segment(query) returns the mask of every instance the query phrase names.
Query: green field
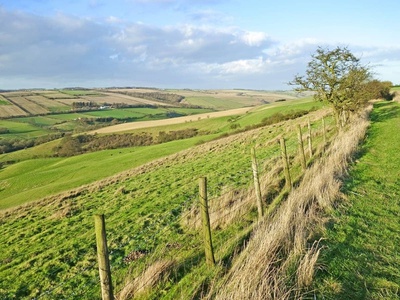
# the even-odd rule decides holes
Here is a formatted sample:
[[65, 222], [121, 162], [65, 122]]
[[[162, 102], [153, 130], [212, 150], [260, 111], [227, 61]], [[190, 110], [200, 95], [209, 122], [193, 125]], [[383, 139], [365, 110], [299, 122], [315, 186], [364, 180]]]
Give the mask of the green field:
[[[256, 145], [260, 168], [260, 175], [263, 176], [280, 161], [279, 143], [271, 141], [283, 134], [287, 140], [288, 155], [293, 158], [293, 178], [299, 177], [300, 169], [297, 154], [297, 123], [306, 123], [307, 116], [300, 119], [256, 129], [194, 147], [130, 172], [130, 176], [121, 176], [110, 179], [109, 184], [96, 183], [73, 193], [6, 211], [1, 216], [2, 233], [0, 243], [6, 246], [0, 254], [0, 275], [3, 279], [0, 283], [0, 299], [28, 299], [32, 298], [49, 299], [65, 298], [70, 299], [98, 299], [100, 294], [97, 275], [93, 214], [104, 213], [106, 217], [108, 239], [115, 291], [120, 292], [127, 284], [126, 280], [160, 260], [169, 260], [173, 267], [168, 280], [160, 282], [145, 298], [156, 299], [186, 299], [200, 295], [212, 278], [221, 278], [258, 218], [253, 202], [241, 206], [241, 210], [231, 208], [229, 220], [224, 212], [215, 220], [222, 223], [215, 227], [214, 243], [218, 265], [214, 268], [208, 268], [204, 263], [202, 238], [194, 224], [198, 219], [198, 213], [191, 216], [189, 208], [196, 203], [198, 195], [198, 177], [207, 175], [209, 199], [215, 213], [222, 210], [218, 206], [221, 200], [230, 208], [229, 195], [233, 195], [232, 202], [239, 201], [241, 194], [247, 193], [253, 182], [250, 154], [250, 149]], [[112, 168], [116, 163], [128, 168], [192, 145], [197, 142], [194, 138], [140, 149], [130, 149], [100, 152], [66, 159], [28, 160], [3, 169], [16, 183], [31, 180], [31, 186], [39, 187], [41, 183], [27, 174], [25, 178], [21, 177], [21, 170], [35, 170], [48, 182], [60, 180], [66, 184]], [[321, 126], [320, 117], [317, 111], [310, 116], [316, 119], [312, 126], [316, 130], [315, 149], [321, 149]], [[150, 254], [132, 263], [124, 263], [124, 257], [139, 250]], [[273, 179], [279, 192], [283, 175], [281, 170]], [[330, 139], [334, 136], [333, 125], [329, 117]]]
[[157, 119], [161, 119], [166, 118], [169, 113], [175, 113], [185, 115], [204, 113], [213, 111], [209, 109], [201, 109], [179, 108], [168, 109], [162, 108], [127, 108], [125, 109], [115, 109], [109, 110], [88, 112], [84, 114], [88, 117], [110, 117], [118, 119], [131, 118], [136, 118], [142, 120]]
[[27, 202], [35, 200], [57, 193], [81, 186], [143, 164], [148, 162], [191, 147], [197, 143], [200, 139], [209, 139], [213, 137], [211, 136], [204, 138], [197, 137], [183, 141], [176, 141], [158, 145], [143, 147], [101, 151], [67, 158], [45, 158], [31, 159], [31, 155], [36, 155], [37, 151], [32, 151], [28, 154], [24, 155], [25, 150], [22, 150], [15, 154], [6, 156], [6, 160], [24, 160], [11, 165], [0, 171], [0, 183], [1, 187], [0, 194], [1, 199], [0, 204], [0, 209], [11, 207]]
[[[54, 141], [47, 144], [40, 145], [34, 148], [22, 150], [12, 153], [0, 155], [0, 162], [11, 161], [17, 162], [0, 170], [0, 178], [3, 188], [0, 194], [0, 209], [10, 207], [41, 198], [47, 195], [60, 192], [107, 177], [150, 161], [191, 147], [197, 143], [204, 142], [224, 134], [232, 133], [236, 130], [230, 128], [232, 123], [227, 117], [212, 119], [205, 119], [192, 123], [188, 123], [166, 126], [161, 129], [165, 131], [181, 130], [194, 127], [209, 134], [201, 135], [190, 139], [176, 141], [149, 147], [130, 148], [95, 152], [68, 158], [45, 158], [53, 153], [53, 149], [59, 141]], [[260, 108], [250, 113], [238, 117], [235, 122], [240, 124], [239, 130], [250, 125], [259, 124], [262, 119], [270, 116], [277, 112], [286, 113], [294, 110], [309, 109], [318, 104], [307, 100], [299, 102], [280, 103], [277, 107], [269, 109]], [[137, 130], [157, 134], [161, 128], [150, 128], [145, 130]], [[185, 109], [185, 114], [191, 111]], [[20, 172], [23, 168], [26, 172]]]
[[[332, 116], [323, 104], [306, 98], [278, 102], [252, 107], [245, 114], [216, 118], [205, 118], [180, 124], [134, 130], [133, 133], [145, 132], [155, 136], [162, 132], [196, 128], [200, 134], [196, 137], [149, 146], [106, 150], [69, 157], [51, 157], [60, 139], [27, 149], [0, 155], [0, 244], [4, 247], [0, 253], [0, 300], [23, 299], [100, 299], [93, 215], [105, 214], [113, 284], [118, 299], [131, 299], [122, 295], [129, 289], [142, 291], [137, 299], [204, 299], [213, 288], [215, 294], [242, 258], [241, 254], [249, 248], [254, 227], [272, 226], [271, 220], [277, 218], [276, 209], [284, 206], [287, 195], [279, 139], [285, 137], [293, 185], [300, 186], [303, 174], [299, 157], [297, 129], [299, 124], [303, 129], [303, 140], [307, 141], [306, 124], [311, 119], [314, 156], [306, 159], [309, 166], [315, 166], [329, 155], [337, 130]], [[293, 299], [398, 299], [400, 295], [400, 204], [400, 151], [399, 127], [400, 121], [400, 103], [384, 101], [376, 103], [366, 138], [346, 177], [333, 180], [343, 181], [342, 191], [344, 196], [324, 220], [328, 221], [326, 231], [322, 223], [304, 225], [312, 228], [301, 232], [293, 231], [284, 243], [298, 242], [305, 243], [298, 248], [309, 252], [313, 240], [321, 238], [317, 268], [301, 270], [315, 280], [290, 293]], [[0, 120], [0, 127], [9, 129], [11, 133], [1, 134], [0, 138], [30, 138], [48, 134], [56, 127], [71, 131], [79, 130], [79, 118], [106, 118], [149, 120], [160, 119], [181, 114], [187, 115], [211, 111], [211, 109], [165, 108], [128, 108]], [[212, 267], [205, 265], [203, 238], [201, 232], [198, 178], [206, 175], [216, 266]], [[286, 260], [285, 253], [277, 244], [277, 260], [272, 260], [270, 268], [275, 272], [283, 261], [288, 270], [277, 284], [283, 288], [296, 286], [297, 275], [302, 265], [303, 253], [295, 253]], [[263, 200], [268, 217], [260, 223], [257, 216], [250, 151], [254, 146], [256, 150]], [[243, 103], [197, 95], [185, 100], [215, 109], [243, 107]], [[301, 221], [312, 209], [321, 213], [327, 208], [320, 206], [324, 199], [305, 201], [295, 213]], [[308, 111], [308, 115], [282, 122], [277, 122], [299, 111]], [[65, 90], [70, 96], [89, 95], [87, 90]], [[328, 143], [324, 145], [321, 119], [324, 114]], [[277, 121], [273, 125], [261, 126], [268, 118]], [[329, 191], [321, 191], [320, 198], [329, 197]], [[330, 189], [322, 180], [322, 189]]]
[[26, 123], [30, 124], [34, 126], [42, 127], [46, 127], [50, 126], [63, 122], [64, 120], [57, 119], [51, 116], [34, 116], [36, 117], [32, 117], [14, 118], [13, 121], [14, 121], [22, 123]]
[[326, 234], [324, 243], [325, 249], [320, 260], [321, 270], [317, 274], [317, 280], [314, 286], [319, 295], [318, 299], [400, 299], [400, 224], [399, 220], [400, 212], [400, 150], [399, 128], [400, 120], [400, 104], [392, 102], [381, 102], [376, 104], [371, 116], [371, 126], [367, 134], [368, 138], [360, 151], [359, 156], [346, 181], [343, 189], [347, 199], [334, 214], [334, 220]]
[[[270, 117], [275, 114], [279, 113], [286, 114], [297, 111], [311, 110], [326, 107], [322, 102], [316, 102], [311, 98], [302, 98], [304, 99], [293, 100], [264, 105], [255, 108], [250, 107], [247, 114], [229, 116], [217, 118], [205, 118], [191, 122], [162, 126], [162, 131], [182, 130], [189, 127], [190, 128], [194, 127], [201, 131], [221, 134], [234, 132], [238, 130], [244, 129], [248, 126], [261, 123], [263, 119]], [[155, 134], [161, 130], [159, 126], [153, 128], [139, 129], [128, 131], [135, 133], [146, 131]], [[232, 129], [232, 124], [236, 124], [236, 129]]]
[[5, 139], [12, 138], [16, 138], [27, 139], [45, 135], [59, 130], [64, 131], [72, 131], [79, 126], [78, 124], [80, 119], [104, 118], [127, 119], [134, 119], [141, 121], [159, 119], [164, 119], [172, 116], [181, 115], [189, 115], [210, 112], [210, 109], [176, 108], [171, 109], [159, 108], [128, 108], [124, 109], [116, 109], [77, 113], [53, 114], [42, 116], [24, 117], [5, 120], [0, 120], [0, 127], [9, 129], [9, 134], [2, 134], [0, 137]]
[[0, 127], [9, 129], [9, 133], [4, 134], [0, 134], [0, 138], [8, 139], [21, 138], [23, 139], [32, 138], [44, 135], [50, 133], [48, 130], [43, 129], [39, 126], [37, 126], [31, 123], [20, 122], [12, 120], [0, 120]]

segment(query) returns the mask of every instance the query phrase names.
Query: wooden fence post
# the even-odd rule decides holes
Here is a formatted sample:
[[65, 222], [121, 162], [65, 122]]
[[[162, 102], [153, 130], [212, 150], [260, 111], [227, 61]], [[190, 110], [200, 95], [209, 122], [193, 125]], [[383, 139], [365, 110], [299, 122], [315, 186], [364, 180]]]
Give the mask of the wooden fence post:
[[258, 217], [260, 221], [262, 219], [264, 215], [264, 211], [260, 186], [258, 171], [258, 166], [255, 149], [254, 146], [251, 150], [252, 162], [252, 166], [254, 182], [256, 196], [258, 212]]
[[101, 282], [102, 298], [104, 300], [114, 300], [112, 283], [110, 265], [109, 260], [107, 243], [106, 236], [105, 222], [104, 215], [95, 215], [94, 217], [95, 223], [95, 227], [97, 248], [99, 269], [100, 281]]
[[207, 188], [207, 178], [202, 176], [199, 180], [199, 187], [200, 203], [202, 215], [202, 223], [204, 239], [206, 261], [207, 265], [211, 266], [215, 266], [215, 261], [212, 242], [210, 222], [208, 209]]
[[308, 147], [310, 159], [311, 159], [313, 154], [312, 145], [312, 141], [311, 128], [310, 119], [308, 119]]
[[300, 124], [298, 124], [298, 140], [300, 156], [301, 163], [303, 171], [305, 171], [307, 167], [305, 154], [304, 149], [303, 139], [302, 136], [302, 132]]
[[291, 190], [292, 189], [292, 185], [290, 173], [289, 164], [287, 154], [285, 139], [283, 138], [280, 139], [281, 150], [281, 154], [284, 166], [285, 180], [285, 187], [287, 190]]

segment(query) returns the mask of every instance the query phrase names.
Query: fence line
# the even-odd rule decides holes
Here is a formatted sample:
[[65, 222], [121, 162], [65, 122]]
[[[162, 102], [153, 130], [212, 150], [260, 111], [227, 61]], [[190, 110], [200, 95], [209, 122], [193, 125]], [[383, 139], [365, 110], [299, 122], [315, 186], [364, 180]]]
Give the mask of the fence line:
[[[209, 201], [215, 201], [221, 197], [230, 193], [231, 193], [231, 191], [227, 191], [227, 192], [218, 196], [216, 196]], [[298, 142], [293, 141], [289, 143], [288, 144], [288, 148], [292, 148], [298, 144]], [[249, 205], [246, 203], [244, 203], [237, 207], [235, 207], [235, 210], [239, 210], [241, 208], [246, 205]], [[219, 217], [223, 218], [233, 213], [230, 211], [226, 214]], [[224, 207], [222, 207], [217, 210], [223, 210], [227, 209]], [[268, 161], [270, 161], [274, 159], [275, 158], [269, 158]], [[216, 212], [217, 211], [212, 211], [212, 213]], [[241, 215], [244, 215], [248, 212], [245, 213]], [[311, 137], [311, 133], [309, 136]], [[278, 152], [277, 150], [276, 152]], [[287, 154], [286, 155], [287, 157]]]
[[[190, 217], [194, 224], [200, 220], [200, 214], [198, 213], [193, 215], [193, 204], [196, 198], [194, 195], [186, 198], [183, 202], [162, 214], [158, 215], [156, 220], [143, 230], [141, 234], [150, 234], [149, 239], [154, 241], [153, 245], [148, 249], [151, 251], [155, 250], [154, 255], [160, 252], [156, 249], [160, 249], [166, 253], [172, 252], [167, 246], [156, 245], [160, 236], [167, 235], [167, 231], [171, 229], [169, 222], [176, 224], [183, 223]], [[279, 158], [282, 149], [279, 149], [278, 138], [276, 138], [276, 143], [269, 145], [273, 147], [263, 149], [262, 146], [257, 147], [261, 154], [259, 154], [258, 165], [265, 166], [259, 170], [260, 181], [263, 175], [268, 171], [266, 167]], [[214, 210], [210, 210], [211, 214], [227, 210], [225, 214], [218, 216], [223, 219], [228, 217], [239, 211], [247, 206], [251, 209], [256, 207], [256, 202], [250, 204], [244, 201], [230, 210], [223, 206]], [[292, 156], [296, 158], [300, 153], [295, 149], [298, 149], [298, 141], [296, 141], [296, 136], [292, 135], [287, 139], [286, 148], [286, 157]], [[113, 254], [121, 250], [126, 254], [127, 249], [137, 241], [136, 237], [132, 237], [125, 242], [109, 248], [109, 254]], [[208, 201], [211, 206], [223, 197], [228, 196], [234, 191], [241, 191], [247, 188], [237, 188], [231, 188], [217, 195], [208, 195]], [[326, 145], [328, 140], [327, 131], [329, 128], [326, 124], [324, 119], [322, 119], [323, 127], [321, 131], [310, 132], [311, 126], [309, 124], [309, 136], [311, 141], [312, 136], [318, 136], [322, 131], [323, 144]], [[248, 177], [248, 185], [247, 189], [250, 189], [252, 179], [250, 168], [251, 157], [249, 155], [249, 167], [248, 171], [239, 171], [233, 174], [244, 178]], [[61, 283], [53, 288], [42, 293], [35, 299], [39, 299], [50, 294], [57, 289], [67, 284], [69, 281]], [[188, 249], [173, 249], [173, 253], [181, 254], [186, 253]], [[156, 278], [159, 275], [155, 275], [147, 280], [142, 286], [143, 287]], [[136, 279], [128, 281], [122, 288], [119, 288], [119, 293]], [[234, 218], [239, 218], [249, 213], [248, 209], [239, 215], [235, 215]], [[192, 261], [196, 266], [199, 263], [195, 257], [199, 254], [193, 254]], [[180, 214], [177, 217], [170, 212], [176, 209]], [[94, 267], [95, 263], [81, 270], [82, 272]], [[147, 255], [152, 260], [157, 260], [157, 256]], [[78, 272], [68, 279], [70, 280], [82, 273]], [[268, 158], [262, 159], [263, 153], [268, 153]], [[288, 166], [289, 170], [295, 159], [291, 159], [291, 163]], [[211, 190], [218, 191], [218, 185]], [[158, 227], [165, 221], [167, 225]], [[161, 184], [152, 188], [152, 190], [163, 185]], [[259, 190], [262, 197], [263, 197], [263, 191]], [[262, 199], [264, 206], [266, 199]], [[219, 241], [214, 245], [220, 245]], [[84, 287], [90, 288], [90, 284]], [[312, 144], [310, 153], [312, 153]], [[75, 294], [80, 291], [74, 291]], [[189, 270], [192, 267], [188, 266]]]

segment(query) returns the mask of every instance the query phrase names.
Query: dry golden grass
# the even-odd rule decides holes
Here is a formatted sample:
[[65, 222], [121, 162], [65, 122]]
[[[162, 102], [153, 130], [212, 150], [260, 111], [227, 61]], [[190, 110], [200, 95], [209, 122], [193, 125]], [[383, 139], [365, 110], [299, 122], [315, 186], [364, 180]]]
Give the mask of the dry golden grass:
[[55, 101], [56, 100], [51, 100], [41, 95], [35, 95], [33, 96], [26, 96], [25, 98], [36, 103], [41, 106], [46, 107], [54, 107], [61, 106], [67, 108], [68, 106], [59, 102]]
[[126, 123], [106, 127], [98, 129], [90, 133], [110, 133], [126, 131], [137, 129], [153, 127], [170, 125], [175, 124], [179, 124], [187, 122], [195, 121], [206, 118], [214, 118], [218, 117], [229, 116], [239, 114], [244, 114], [252, 108], [246, 107], [242, 108], [225, 111], [216, 112], [200, 114], [197, 114], [193, 116], [187, 116], [165, 119], [161, 120], [147, 121], [142, 121]]
[[24, 97], [13, 97], [8, 99], [11, 101], [16, 105], [20, 106], [21, 107], [25, 110], [34, 115], [37, 114], [45, 114], [49, 112], [49, 110], [41, 106], [34, 102], [29, 100]]
[[394, 92], [394, 96], [393, 101], [400, 102], [400, 92], [399, 91], [395, 91], [397, 92]]
[[[253, 191], [247, 191], [230, 189], [221, 196], [216, 198], [209, 202], [209, 207], [210, 225], [212, 229], [223, 228], [230, 224], [240, 216], [248, 212], [251, 207], [255, 204], [253, 200], [255, 196]], [[190, 228], [198, 230], [202, 225], [200, 215], [201, 213], [197, 204], [195, 203], [184, 215], [182, 222], [184, 226]]]
[[40, 93], [42, 94], [46, 97], [50, 99], [58, 100], [59, 99], [75, 99], [76, 102], [76, 97], [74, 95], [70, 95], [68, 94], [55, 91], [54, 91], [50, 93]]
[[[165, 103], [161, 103], [157, 101], [154, 101], [141, 98], [133, 97], [128, 95], [113, 93], [103, 92], [102, 94], [108, 96], [105, 98], [106, 97], [101, 97], [100, 96], [99, 101], [103, 102], [105, 101], [109, 103], [124, 103], [136, 105], [139, 104], [153, 105], [158, 106], [161, 104], [164, 106], [172, 106], [171, 104]], [[88, 101], [92, 99], [92, 97], [85, 97]]]
[[332, 209], [333, 204], [340, 195], [341, 177], [345, 174], [347, 166], [358, 146], [359, 141], [364, 137], [368, 124], [366, 111], [363, 115], [358, 117], [347, 130], [340, 133], [327, 151], [326, 155], [312, 165], [305, 173], [300, 185], [291, 192], [288, 197], [274, 213], [266, 218], [255, 230], [246, 248], [236, 259], [235, 263], [222, 282], [214, 285], [208, 298], [217, 299], [303, 299], [304, 294], [311, 283], [320, 249], [319, 244], [315, 240], [316, 231], [322, 230], [325, 219], [326, 211]]
[[11, 105], [4, 105], [0, 106], [0, 117], [5, 118], [7, 118], [13, 116], [27, 116], [28, 114], [20, 108], [18, 107], [13, 104]]
[[[238, 190], [227, 187], [223, 188], [220, 196], [213, 199], [208, 204], [209, 208], [210, 224], [212, 229], [217, 229], [224, 228], [235, 222], [239, 218], [250, 211], [251, 208], [256, 207], [256, 200], [255, 190], [252, 185], [248, 190]], [[260, 177], [261, 189], [263, 192], [263, 198], [269, 201], [281, 190], [281, 179], [279, 175], [283, 170], [281, 159], [274, 158], [264, 163], [263, 169], [269, 170]], [[201, 223], [200, 211], [197, 203], [194, 203], [190, 209], [183, 214], [182, 222], [185, 227], [198, 230], [202, 226]]]
[[[256, 206], [256, 197], [253, 185], [248, 190], [236, 190], [226, 187], [221, 191], [221, 196], [211, 200], [208, 204], [209, 208], [210, 222], [212, 229], [224, 228], [228, 226], [251, 209]], [[262, 174], [259, 179], [263, 199], [265, 199], [268, 205], [274, 198], [282, 192], [284, 182], [283, 175], [283, 163], [280, 156], [277, 156], [265, 161], [259, 168]], [[198, 230], [201, 226], [200, 211], [198, 205], [194, 204], [184, 215], [182, 225], [189, 228]], [[320, 121], [320, 119], [330, 113], [330, 110], [322, 110], [309, 115], [312, 122]], [[280, 136], [269, 140], [265, 143], [257, 146], [261, 147], [268, 147], [279, 142]], [[320, 142], [314, 151], [317, 155], [323, 152], [324, 145]], [[274, 126], [279, 126], [286, 125], [286, 132], [290, 132], [294, 130], [294, 126], [291, 126], [286, 123], [281, 123]], [[294, 164], [300, 164], [300, 156], [298, 155], [292, 158]], [[313, 131], [313, 136], [318, 136], [322, 135], [322, 131]], [[308, 120], [304, 117], [301, 126], [306, 126]], [[228, 139], [225, 144], [230, 144]]]
[[174, 265], [174, 261], [170, 260], [163, 260], [161, 261], [157, 261], [147, 268], [146, 270], [133, 280], [129, 280], [124, 287], [115, 297], [118, 300], [134, 299], [138, 295], [144, 293], [153, 287], [159, 282], [167, 279], [173, 265]]

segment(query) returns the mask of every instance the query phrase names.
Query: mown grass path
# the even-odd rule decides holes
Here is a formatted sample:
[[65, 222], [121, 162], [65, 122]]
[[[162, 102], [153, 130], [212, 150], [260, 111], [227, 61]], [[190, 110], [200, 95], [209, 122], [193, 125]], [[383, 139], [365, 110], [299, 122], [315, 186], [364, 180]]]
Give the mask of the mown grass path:
[[371, 125], [367, 133], [367, 137], [356, 162], [350, 171], [349, 176], [344, 185], [343, 190], [348, 199], [335, 213], [335, 220], [331, 225], [326, 234], [325, 248], [321, 257], [322, 269], [317, 274], [315, 285], [317, 299], [400, 299], [400, 133], [400, 104], [393, 102], [382, 102], [376, 104], [371, 115]]

